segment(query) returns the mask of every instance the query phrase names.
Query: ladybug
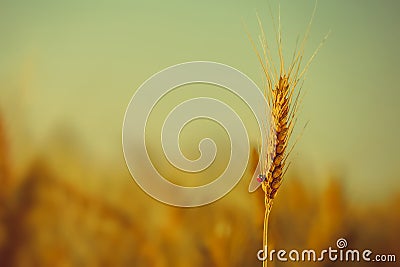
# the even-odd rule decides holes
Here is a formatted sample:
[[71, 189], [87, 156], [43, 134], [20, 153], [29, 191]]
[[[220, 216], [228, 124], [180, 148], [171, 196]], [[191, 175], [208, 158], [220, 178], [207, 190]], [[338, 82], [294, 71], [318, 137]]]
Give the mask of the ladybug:
[[257, 180], [260, 184], [262, 182], [266, 179], [266, 175], [260, 174], [259, 173]]

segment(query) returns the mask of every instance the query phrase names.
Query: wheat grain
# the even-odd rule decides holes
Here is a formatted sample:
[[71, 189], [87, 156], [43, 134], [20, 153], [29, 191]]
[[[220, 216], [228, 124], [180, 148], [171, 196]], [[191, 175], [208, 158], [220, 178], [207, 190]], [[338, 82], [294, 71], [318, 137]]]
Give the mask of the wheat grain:
[[271, 93], [272, 95], [271, 104], [272, 110], [271, 114], [272, 118], [272, 128], [271, 130], [273, 138], [270, 139], [269, 145], [270, 154], [267, 159], [266, 166], [270, 165], [266, 174], [266, 178], [263, 182], [263, 186], [262, 187], [266, 195], [267, 200], [273, 200], [282, 182], [282, 177], [284, 172], [285, 162], [285, 153], [289, 137], [289, 125], [291, 121], [288, 116], [291, 105], [291, 98], [289, 94], [289, 88], [288, 77], [285, 75], [280, 77], [278, 83], [275, 88]]

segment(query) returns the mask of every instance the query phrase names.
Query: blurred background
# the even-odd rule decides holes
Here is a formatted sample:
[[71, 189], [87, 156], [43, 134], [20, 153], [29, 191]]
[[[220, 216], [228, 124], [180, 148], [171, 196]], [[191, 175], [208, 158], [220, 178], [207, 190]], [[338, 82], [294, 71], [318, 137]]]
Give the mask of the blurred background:
[[[260, 16], [270, 42], [274, 45], [275, 37], [272, 15], [277, 21], [278, 6], [276, 1], [271, 1], [271, 13], [267, 1], [124, 1], [3, 1], [0, 7], [0, 266], [261, 266], [255, 255], [262, 246], [263, 195], [261, 190], [251, 194], [246, 190], [259, 155], [253, 150], [247, 173], [233, 191], [219, 201], [203, 207], [186, 209], [167, 206], [146, 195], [131, 178], [123, 157], [121, 141], [121, 130], [125, 110], [134, 92], [147, 78], [166, 67], [187, 61], [204, 60], [220, 62], [237, 68], [262, 86], [262, 72], [245, 31], [256, 40], [260, 31], [257, 24], [256, 13]], [[305, 123], [309, 122], [291, 157], [292, 164], [278, 193], [271, 215], [269, 247], [277, 249], [324, 249], [335, 244], [337, 239], [346, 237], [350, 248], [400, 256], [400, 217], [399, 154], [400, 148], [398, 119], [400, 91], [397, 84], [400, 34], [396, 29], [400, 22], [398, 1], [328, 1], [320, 0], [305, 52], [309, 57], [330, 29], [331, 35], [312, 63], [303, 88], [306, 92], [295, 137], [300, 135]], [[315, 1], [282, 1], [280, 5], [285, 57], [290, 60], [298, 36], [305, 32]], [[307, 263], [274, 263], [270, 266], [375, 266], [374, 264], [333, 262]], [[204, 134], [213, 136], [223, 143], [219, 127], [210, 125]], [[212, 94], [213, 88], [198, 86], [195, 93], [202, 95]], [[196, 156], [198, 146], [187, 142], [187, 153]], [[398, 266], [392, 262], [381, 266]], [[181, 174], [173, 173], [172, 180]]]

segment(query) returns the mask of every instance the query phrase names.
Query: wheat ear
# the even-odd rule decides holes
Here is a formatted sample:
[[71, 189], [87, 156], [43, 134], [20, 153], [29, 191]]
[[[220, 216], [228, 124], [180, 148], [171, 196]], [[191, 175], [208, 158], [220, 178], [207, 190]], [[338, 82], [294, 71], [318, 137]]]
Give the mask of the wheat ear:
[[[257, 14], [257, 17], [261, 33], [259, 37], [262, 48], [262, 56], [258, 51], [251, 37], [249, 36], [251, 42], [262, 68], [266, 82], [264, 93], [271, 111], [265, 115], [270, 117], [271, 124], [270, 129], [265, 129], [269, 134], [269, 139], [266, 143], [266, 147], [260, 148], [260, 160], [263, 167], [260, 176], [262, 179], [262, 188], [265, 198], [265, 207], [263, 237], [263, 250], [267, 246], [268, 228], [269, 217], [274, 199], [282, 182], [284, 175], [290, 164], [286, 163], [288, 157], [296, 143], [295, 141], [292, 147], [288, 148], [288, 142], [291, 135], [297, 119], [297, 112], [302, 99], [300, 98], [302, 85], [305, 79], [305, 75], [311, 62], [327, 38], [329, 33], [325, 37], [300, 72], [302, 63], [305, 45], [307, 41], [316, 9], [317, 3], [316, 1], [310, 21], [302, 41], [299, 46], [296, 45], [291, 64], [285, 69], [281, 36], [280, 9], [278, 20], [278, 31], [276, 31], [276, 38], [280, 63], [279, 70], [279, 74], [272, 60], [270, 49], [260, 20]], [[265, 259], [263, 266], [268, 265]]]

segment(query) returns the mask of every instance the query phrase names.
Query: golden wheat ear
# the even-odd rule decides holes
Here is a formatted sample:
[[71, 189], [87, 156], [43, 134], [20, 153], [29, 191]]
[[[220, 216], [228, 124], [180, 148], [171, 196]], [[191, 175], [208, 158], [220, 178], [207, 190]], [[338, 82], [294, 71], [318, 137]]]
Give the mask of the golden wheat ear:
[[[263, 70], [265, 81], [264, 93], [271, 111], [265, 115], [270, 117], [271, 124], [270, 128], [264, 130], [269, 131], [269, 140], [263, 143], [267, 146], [260, 149], [261, 153], [266, 152], [259, 157], [263, 160], [263, 172], [259, 175], [265, 179], [260, 179], [265, 198], [264, 232], [263, 237], [263, 249], [267, 244], [268, 221], [273, 202], [280, 187], [284, 176], [290, 164], [286, 164], [289, 155], [293, 149], [299, 138], [297, 138], [292, 147], [288, 148], [288, 144], [297, 120], [297, 116], [302, 99], [302, 86], [307, 72], [312, 61], [330, 34], [328, 33], [324, 38], [304, 66], [302, 66], [305, 48], [310, 32], [317, 6], [317, 1], [316, 1], [308, 26], [299, 47], [297, 39], [296, 43], [296, 47], [293, 53], [292, 61], [286, 71], [285, 68], [282, 44], [282, 35], [280, 17], [280, 8], [278, 15], [278, 27], [275, 26], [273, 15], [270, 7], [272, 20], [276, 35], [276, 40], [278, 48], [279, 61], [279, 74], [273, 62], [269, 45], [260, 19], [257, 14], [257, 18], [261, 33], [259, 39], [263, 53], [260, 54], [255, 44], [248, 34], [250, 41]], [[266, 266], [266, 261], [263, 261], [263, 266]]]
[[[257, 14], [257, 18], [261, 33], [260, 40], [263, 56], [259, 53], [254, 43], [250, 38], [253, 48], [262, 67], [266, 82], [264, 93], [272, 111], [265, 116], [270, 116], [271, 126], [268, 130], [270, 139], [263, 143], [268, 146], [260, 151], [267, 151], [267, 155], [261, 155], [264, 160], [265, 179], [262, 185], [268, 206], [272, 205], [272, 201], [276, 195], [288, 166], [287, 159], [293, 149], [299, 138], [297, 138], [292, 147], [288, 149], [288, 144], [297, 120], [297, 117], [303, 97], [302, 88], [306, 75], [311, 63], [329, 36], [330, 32], [325, 36], [306, 63], [302, 68], [304, 52], [316, 11], [317, 5], [316, 1], [309, 23], [299, 47], [297, 47], [298, 39], [296, 42], [296, 47], [293, 53], [292, 61], [286, 71], [284, 60], [282, 44], [282, 35], [280, 17], [280, 8], [278, 14], [278, 27], [273, 23], [276, 35], [276, 41], [278, 46], [279, 64], [279, 73], [278, 75], [273, 61], [265, 33], [260, 19]], [[272, 11], [271, 12], [272, 20], [275, 21]]]

